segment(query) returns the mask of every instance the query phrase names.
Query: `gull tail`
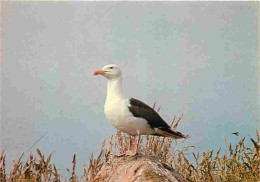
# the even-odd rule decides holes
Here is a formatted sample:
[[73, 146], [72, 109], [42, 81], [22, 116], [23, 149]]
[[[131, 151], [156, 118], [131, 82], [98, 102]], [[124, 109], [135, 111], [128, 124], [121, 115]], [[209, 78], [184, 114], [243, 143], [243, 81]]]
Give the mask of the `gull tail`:
[[188, 137], [186, 136], [180, 132], [171, 130], [170, 128], [161, 128], [157, 130], [155, 134], [156, 135], [167, 137], [169, 137], [173, 139], [185, 139]]

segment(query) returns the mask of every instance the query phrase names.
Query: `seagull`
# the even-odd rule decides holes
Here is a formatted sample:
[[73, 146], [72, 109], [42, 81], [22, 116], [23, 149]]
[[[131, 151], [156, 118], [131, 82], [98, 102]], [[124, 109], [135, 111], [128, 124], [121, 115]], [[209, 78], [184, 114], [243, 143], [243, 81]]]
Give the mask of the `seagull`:
[[116, 129], [128, 134], [132, 136], [138, 136], [138, 140], [135, 152], [133, 155], [136, 155], [138, 151], [138, 147], [140, 140], [140, 135], [151, 135], [158, 136], [169, 137], [173, 139], [184, 139], [187, 137], [180, 132], [172, 130], [170, 126], [165, 122], [155, 110], [146, 104], [139, 100], [134, 98], [127, 98], [123, 96], [122, 89], [122, 73], [120, 69], [117, 65], [113, 64], [109, 64], [100, 69], [94, 71], [94, 75], [101, 75], [108, 79], [106, 100], [105, 102], [104, 111], [107, 118]]

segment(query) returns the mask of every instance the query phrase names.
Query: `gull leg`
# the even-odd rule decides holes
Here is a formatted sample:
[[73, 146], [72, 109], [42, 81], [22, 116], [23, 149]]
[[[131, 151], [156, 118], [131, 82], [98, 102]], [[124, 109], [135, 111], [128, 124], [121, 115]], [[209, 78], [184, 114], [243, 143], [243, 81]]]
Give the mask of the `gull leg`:
[[129, 136], [129, 140], [128, 147], [125, 153], [117, 155], [115, 156], [118, 157], [126, 156], [130, 156], [137, 155], [135, 153], [133, 154], [132, 150], [131, 152], [132, 141], [131, 143], [132, 138], [131, 140], [131, 135], [127, 135]]
[[131, 148], [131, 135], [129, 135], [129, 144], [128, 149], [130, 152]]
[[134, 155], [137, 155], [138, 153], [139, 146], [140, 140], [141, 138], [139, 134], [138, 133], [138, 138], [136, 148]]
[[[139, 131], [137, 131], [138, 135], [137, 141], [135, 149], [135, 151], [130, 151], [132, 150], [127, 151], [126, 155], [130, 156], [134, 156], [138, 154], [139, 145], [141, 137], [140, 136]], [[129, 146], [131, 150], [131, 143], [129, 143]]]
[[131, 135], [127, 135], [129, 136], [129, 142], [127, 151], [125, 153], [126, 156], [132, 156], [131, 146], [131, 142], [132, 138], [131, 140]]
[[[127, 148], [127, 144], [124, 144], [124, 150], [123, 148], [124, 152], [125, 153], [121, 153], [117, 155], [115, 155], [113, 156], [120, 157], [121, 157], [129, 155], [129, 149], [131, 149], [131, 135], [128, 134], [129, 138], [129, 143]], [[126, 149], [125, 147], [126, 145]], [[126, 141], [127, 143], [127, 140]]]

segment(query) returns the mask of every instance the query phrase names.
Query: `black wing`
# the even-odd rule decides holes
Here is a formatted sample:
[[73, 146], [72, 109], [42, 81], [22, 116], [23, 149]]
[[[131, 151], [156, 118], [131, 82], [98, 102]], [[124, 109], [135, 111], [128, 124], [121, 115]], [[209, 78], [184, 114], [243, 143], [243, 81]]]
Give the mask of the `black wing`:
[[130, 104], [129, 109], [135, 117], [138, 117], [146, 119], [151, 127], [152, 128], [169, 129], [170, 129], [170, 127], [159, 115], [156, 111], [149, 106], [142, 102], [136, 99], [132, 98], [130, 100]]

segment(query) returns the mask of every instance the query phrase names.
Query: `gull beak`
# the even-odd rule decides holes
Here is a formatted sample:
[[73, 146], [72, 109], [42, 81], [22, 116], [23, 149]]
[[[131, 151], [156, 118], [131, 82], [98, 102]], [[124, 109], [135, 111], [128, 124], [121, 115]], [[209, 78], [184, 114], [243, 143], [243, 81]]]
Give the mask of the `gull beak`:
[[97, 70], [95, 70], [94, 73], [94, 75], [105, 75], [105, 71], [101, 69]]

